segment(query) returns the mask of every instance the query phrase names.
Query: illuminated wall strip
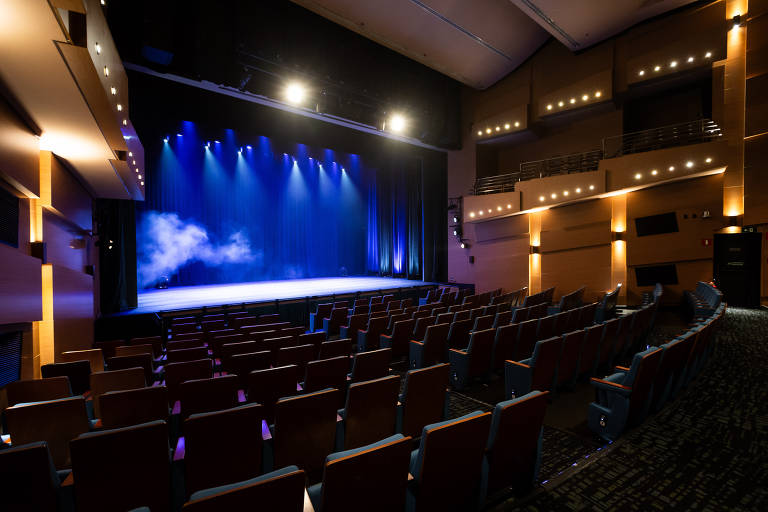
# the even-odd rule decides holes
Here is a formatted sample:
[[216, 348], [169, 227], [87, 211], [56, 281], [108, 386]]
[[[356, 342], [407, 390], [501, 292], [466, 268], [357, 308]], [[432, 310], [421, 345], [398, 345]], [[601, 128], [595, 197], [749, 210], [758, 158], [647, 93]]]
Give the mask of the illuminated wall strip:
[[53, 363], [55, 359], [54, 330], [53, 305], [53, 276], [51, 264], [42, 264], [42, 321], [36, 322], [37, 334], [41, 366], [47, 364]]
[[[541, 289], [541, 254], [537, 252], [532, 252], [529, 255], [529, 283], [528, 281], [529, 294], [538, 293]], [[541, 226], [543, 211], [529, 213], [529, 243], [531, 247], [540, 247]]]
[[[618, 236], [615, 236], [611, 243], [611, 278], [610, 289], [615, 288], [618, 284], [622, 284], [619, 294], [619, 299], [620, 303], [626, 303], [627, 277], [627, 253], [626, 240], [622, 239]], [[627, 210], [627, 193], [610, 197], [612, 210], [611, 225], [611, 231], [616, 234], [622, 234], [626, 232], [627, 220], [626, 212]]]

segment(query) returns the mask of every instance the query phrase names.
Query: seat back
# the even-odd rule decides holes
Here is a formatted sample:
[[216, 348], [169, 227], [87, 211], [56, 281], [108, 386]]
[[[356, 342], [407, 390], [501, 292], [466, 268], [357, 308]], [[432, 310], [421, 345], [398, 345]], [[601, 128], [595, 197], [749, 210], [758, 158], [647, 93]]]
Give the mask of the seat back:
[[291, 396], [297, 394], [297, 383], [299, 379], [298, 369], [296, 365], [270, 368], [251, 372], [247, 377], [247, 397], [249, 403], [257, 403], [263, 406], [263, 414], [270, 423], [274, 418], [274, 406], [280, 398]]
[[344, 445], [345, 450], [369, 444], [394, 434], [396, 424], [398, 396], [400, 385], [400, 376], [392, 376], [351, 384], [348, 390], [343, 414], [344, 420]]
[[453, 320], [455, 313], [447, 312], [445, 313], [441, 313], [436, 316], [435, 324], [436, 323], [438, 324], [443, 323], [448, 323], [450, 324]]
[[392, 357], [392, 351], [389, 347], [355, 354], [352, 365], [351, 378], [351, 382], [358, 382], [381, 378], [387, 376], [389, 372], [389, 367]]
[[72, 396], [72, 391], [69, 382], [69, 378], [64, 376], [46, 378], [15, 381], [10, 383], [6, 386], [8, 405], [12, 406], [19, 403], [33, 402], [55, 400]]
[[205, 347], [205, 342], [200, 338], [191, 338], [187, 339], [172, 341], [168, 341], [165, 348], [169, 351], [193, 348]]
[[83, 394], [90, 389], [90, 377], [91, 369], [89, 360], [81, 360], [77, 361], [41, 365], [41, 374], [43, 378], [62, 376], [68, 377], [72, 392], [75, 395]]
[[101, 349], [104, 355], [105, 359], [115, 356], [115, 351], [116, 347], [121, 346], [127, 343], [123, 340], [109, 340], [105, 341], [97, 341], [93, 343], [93, 348], [97, 348]]
[[515, 347], [517, 340], [519, 324], [505, 324], [496, 329], [493, 347], [492, 360], [492, 369], [499, 370], [503, 368], [505, 360], [513, 360], [515, 353]]
[[347, 374], [349, 370], [349, 358], [344, 356], [327, 359], [312, 361], [307, 364], [303, 388], [305, 392], [317, 391], [327, 388], [336, 388], [343, 392], [346, 388]]
[[181, 383], [181, 409], [183, 417], [187, 417], [192, 414], [227, 409], [236, 406], [238, 402], [238, 395], [237, 390], [238, 378], [233, 374], [219, 377], [191, 380]]
[[530, 308], [524, 307], [520, 307], [515, 309], [512, 316], [511, 323], [520, 323], [529, 320], [529, 314]]
[[47, 443], [56, 468], [67, 467], [71, 465], [69, 446], [69, 441], [82, 433], [89, 431], [90, 425], [86, 409], [85, 399], [81, 396], [76, 396], [42, 402], [22, 403], [10, 407], [5, 410], [7, 427], [15, 446], [29, 443], [43, 441]]
[[432, 316], [425, 316], [417, 319], [414, 328], [413, 335], [413, 339], [419, 341], [423, 340], [428, 327], [434, 325], [435, 325], [436, 317]]
[[446, 392], [450, 374], [450, 365], [443, 363], [432, 366], [407, 371], [401, 398], [402, 408], [402, 418], [400, 432], [407, 436], [416, 437], [420, 436], [423, 426], [443, 420], [445, 414]]
[[315, 359], [315, 347], [311, 344], [280, 348], [274, 361], [276, 366], [283, 366], [293, 364], [297, 366], [300, 375], [304, 374], [308, 362]]
[[546, 412], [548, 391], [533, 391], [518, 398], [500, 403], [495, 406], [486, 450], [487, 486], [489, 495], [509, 486], [518, 491], [527, 491], [535, 483], [541, 454], [542, 432], [543, 421]]
[[167, 351], [166, 355], [168, 363], [173, 363], [193, 361], [206, 358], [208, 357], [208, 350], [204, 347], [198, 347], [196, 348], [192, 348], [176, 350], [171, 350]]
[[599, 356], [601, 342], [605, 326], [604, 324], [598, 324], [584, 328], [584, 340], [583, 340], [578, 373], [581, 375], [593, 372], [597, 360]]
[[541, 340], [549, 338], [560, 334], [555, 333], [555, 329], [556, 319], [555, 315], [552, 315], [539, 318], [538, 323], [536, 337], [537, 340]]
[[136, 368], [93, 373], [91, 376], [91, 393], [93, 404], [94, 416], [101, 419], [100, 398], [104, 393], [112, 391], [120, 391], [124, 390], [142, 388], [147, 385], [143, 368]]
[[196, 492], [183, 507], [183, 512], [211, 512], [249, 510], [256, 504], [264, 510], [272, 512], [302, 512], [304, 508], [305, 482], [306, 478], [305, 472], [292, 465], [246, 481]]
[[412, 319], [403, 319], [396, 322], [393, 327], [390, 341], [392, 350], [393, 356], [408, 355], [408, 344], [415, 325], [416, 321]]
[[328, 359], [336, 357], [348, 357], [351, 353], [351, 341], [348, 339], [343, 339], [339, 340], [329, 341], [323, 342], [320, 346], [319, 353], [316, 359]]
[[529, 312], [529, 318], [534, 318], [539, 319], [544, 318], [547, 314], [548, 307], [548, 303], [544, 303], [538, 304], [532, 307]]
[[176, 401], [181, 399], [181, 384], [188, 380], [207, 379], [213, 377], [213, 360], [205, 358], [193, 361], [189, 361], [176, 363], [172, 363], [165, 365], [165, 382], [168, 392], [169, 403], [173, 404]]
[[552, 389], [554, 381], [562, 345], [562, 337], [558, 336], [536, 342], [531, 359], [531, 365], [533, 369], [531, 380], [531, 389], [544, 391]]
[[494, 329], [511, 323], [512, 318], [512, 314], [513, 314], [511, 310], [507, 310], [505, 311], [499, 311], [495, 316], [493, 324]]
[[469, 356], [468, 377], [473, 377], [482, 375], [491, 370], [491, 361], [496, 332], [492, 329], [472, 332], [467, 350]]
[[128, 510], [146, 505], [154, 512], [170, 511], [170, 462], [167, 424], [163, 421], [154, 421], [140, 425], [84, 434], [71, 441], [73, 474], [75, 482], [75, 495], [78, 511], [91, 512], [110, 510]]
[[271, 354], [268, 350], [249, 353], [232, 355], [228, 360], [225, 367], [227, 372], [238, 376], [238, 389], [247, 389], [247, 378], [249, 373], [256, 370], [266, 369], [270, 367], [272, 360]]
[[331, 312], [328, 318], [329, 322], [329, 326], [327, 334], [337, 334], [339, 326], [345, 324], [347, 319], [348, 311], [348, 307], [335, 307]]
[[567, 330], [567, 328], [571, 317], [573, 312], [578, 312], [578, 309], [570, 309], [572, 310], [563, 311], [552, 316], [553, 318], [553, 335], [561, 335], [576, 329]]
[[205, 320], [201, 322], [201, 330], [205, 332], [219, 330], [224, 329], [228, 327], [226, 320], [222, 318], [222, 319]]
[[349, 317], [346, 322], [346, 330], [347, 336], [356, 336], [359, 330], [364, 330], [368, 320], [368, 315], [365, 313], [358, 314], [354, 314]]
[[123, 356], [117, 356], [107, 359], [107, 366], [108, 370], [119, 370], [131, 368], [140, 367], [144, 370], [145, 379], [148, 384], [154, 381], [153, 364], [151, 354], [137, 354], [139, 355]]
[[116, 428], [139, 424], [157, 420], [167, 420], [169, 416], [167, 389], [163, 386], [148, 387], [118, 391], [111, 391], [103, 394], [100, 398], [101, 421], [104, 428]]
[[659, 403], [667, 386], [673, 384], [675, 377], [679, 375], [683, 368], [690, 351], [690, 344], [686, 338], [681, 338], [662, 345], [663, 354], [659, 363], [653, 387], [653, 392], [651, 400], [652, 407]]
[[[379, 340], [380, 335], [385, 332], [388, 321], [388, 316], [383, 316], [381, 317], [373, 317], [369, 319], [366, 331], [362, 331], [359, 335], [365, 334], [365, 346], [366, 350], [369, 350], [378, 348]], [[357, 346], [361, 346], [359, 342]]]
[[606, 366], [610, 361], [614, 352], [614, 343], [619, 324], [618, 319], [614, 318], [608, 320], [603, 323], [604, 327], [603, 336], [600, 348], [600, 357], [599, 361], [600, 366]]
[[653, 384], [661, 358], [663, 351], [659, 348], [655, 348], [635, 355], [633, 361], [633, 366], [635, 366], [635, 360], [640, 359], [633, 381], [630, 385], [632, 390], [629, 402], [629, 408], [627, 418], [627, 426], [630, 427], [640, 424], [645, 416]]
[[0, 492], [4, 512], [53, 511], [58, 510], [58, 502], [59, 478], [45, 442], [35, 442], [0, 451]]
[[538, 324], [538, 319], [534, 318], [519, 324], [518, 331], [518, 337], [515, 346], [513, 360], [518, 361], [531, 357], [536, 341], [536, 335]]
[[448, 344], [449, 348], [465, 349], [468, 345], [469, 341], [469, 333], [472, 326], [472, 322], [469, 318], [464, 320], [455, 320], [450, 326], [448, 337]]
[[470, 311], [466, 309], [461, 309], [463, 310], [455, 311], [452, 323], [453, 322], [461, 321], [466, 320], [471, 320], [470, 315]]
[[104, 360], [103, 351], [99, 348], [92, 349], [71, 351], [65, 351], [60, 354], [60, 362], [73, 362], [83, 360], [89, 360], [91, 372], [99, 372], [104, 371]]
[[441, 510], [469, 510], [476, 509], [480, 484], [481, 466], [491, 423], [491, 414], [478, 411], [452, 420], [426, 426], [423, 430], [420, 447], [411, 465], [411, 470], [418, 486], [415, 498], [416, 509]]
[[409, 315], [405, 313], [400, 313], [396, 314], [390, 314], [388, 323], [385, 333], [392, 333], [397, 322], [407, 320], [409, 319]]
[[580, 328], [584, 328], [594, 324], [596, 320], [596, 312], [599, 304], [596, 302], [586, 305], [581, 308], [581, 313], [579, 317]]
[[184, 423], [184, 449], [185, 485], [187, 497], [197, 491], [244, 480], [258, 476], [261, 472], [261, 466], [263, 442], [261, 434], [263, 414], [262, 405], [250, 404], [225, 410], [191, 415]]
[[405, 509], [406, 494], [411, 438], [395, 435], [353, 451], [335, 453], [328, 456], [325, 463], [319, 510], [348, 512], [368, 510], [393, 511], [401, 511]]
[[115, 352], [116, 356], [128, 356], [142, 354], [148, 354], [155, 358], [154, 347], [150, 344], [132, 344], [130, 345], [119, 346], [115, 348]]
[[482, 330], [491, 329], [493, 325], [494, 321], [494, 315], [487, 315], [485, 316], [479, 316], [475, 318], [471, 331], [478, 331]]
[[448, 339], [450, 324], [437, 324], [428, 326], [424, 339], [424, 345], [422, 353], [422, 367], [431, 365], [445, 361], [448, 348]]
[[558, 379], [557, 384], [560, 385], [573, 382], [578, 375], [579, 363], [579, 359], [585, 334], [585, 330], [578, 330], [562, 335], [562, 349], [558, 369]]
[[278, 401], [275, 407], [275, 418], [273, 438], [274, 454], [274, 466], [279, 467], [294, 464], [306, 471], [310, 476], [317, 475], [322, 468], [326, 456], [333, 451], [335, 439], [337, 410], [340, 392], [336, 389], [326, 389], [303, 395], [283, 398]]

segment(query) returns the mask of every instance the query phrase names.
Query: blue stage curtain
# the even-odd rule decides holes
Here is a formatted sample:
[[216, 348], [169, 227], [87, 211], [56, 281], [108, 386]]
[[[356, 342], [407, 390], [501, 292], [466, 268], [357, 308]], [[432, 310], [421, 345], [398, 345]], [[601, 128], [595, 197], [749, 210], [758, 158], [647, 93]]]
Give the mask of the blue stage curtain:
[[407, 181], [408, 199], [408, 250], [407, 254], [408, 260], [408, 278], [415, 279], [423, 279], [423, 270], [422, 266], [423, 254], [423, 230], [424, 228], [422, 215], [423, 205], [422, 194], [421, 163], [419, 160], [419, 172], [409, 172]]

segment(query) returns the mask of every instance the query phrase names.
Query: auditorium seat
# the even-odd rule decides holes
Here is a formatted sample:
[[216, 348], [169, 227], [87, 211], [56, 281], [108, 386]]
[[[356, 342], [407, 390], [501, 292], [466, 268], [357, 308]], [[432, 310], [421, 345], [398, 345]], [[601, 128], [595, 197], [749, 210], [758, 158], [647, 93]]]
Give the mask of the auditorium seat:
[[328, 388], [335, 388], [341, 391], [340, 401], [338, 408], [343, 407], [344, 394], [346, 390], [347, 381], [350, 362], [348, 357], [336, 357], [334, 358], [312, 361], [307, 364], [306, 372], [302, 387], [305, 392], [310, 392]]
[[448, 395], [447, 387], [449, 380], [450, 368], [448, 364], [443, 363], [423, 368], [410, 370], [406, 373], [402, 392], [399, 398], [397, 425], [397, 431], [407, 436], [419, 437], [425, 425], [441, 421], [445, 418], [447, 413]]
[[22, 380], [11, 382], [5, 387], [7, 394], [8, 405], [11, 406], [20, 403], [46, 401], [69, 397], [73, 395], [69, 382], [69, 378], [65, 376], [54, 377], [38, 379]]
[[[145, 373], [145, 379], [148, 385], [163, 375], [154, 371], [151, 354], [137, 354], [139, 355], [125, 356], [117, 356], [107, 359], [107, 366], [108, 370], [120, 370], [129, 368], [142, 367]], [[165, 371], [166, 367], [163, 367], [163, 372]]]
[[248, 480], [203, 490], [194, 493], [183, 507], [183, 512], [212, 512], [249, 510], [253, 508], [254, 504], [258, 503], [263, 510], [271, 512], [304, 512], [305, 480], [305, 472], [292, 465]]
[[65, 511], [64, 498], [61, 494], [61, 480], [68, 472], [57, 473], [46, 442], [41, 441], [15, 446], [9, 449], [0, 449], [0, 498], [3, 512], [58, 511]]
[[72, 461], [77, 512], [102, 512], [106, 510], [128, 510], [145, 505], [153, 512], [170, 512], [170, 457], [167, 426], [165, 421], [153, 421], [142, 425], [82, 434], [71, 441]]
[[169, 416], [168, 399], [167, 389], [163, 386], [154, 386], [118, 391], [110, 391], [102, 394], [100, 400], [101, 424], [103, 428], [116, 428], [139, 424], [157, 420], [167, 420]]
[[465, 309], [461, 310], [454, 313], [453, 322], [451, 323], [455, 323], [459, 321], [469, 321], [470, 328], [472, 324], [470, 317], [470, 311]]
[[404, 319], [396, 322], [390, 334], [384, 334], [380, 335], [380, 339], [379, 346], [385, 348], [390, 348], [392, 352], [392, 357], [407, 357], [409, 341], [415, 325], [415, 321], [411, 319]]
[[228, 333], [224, 334], [218, 334], [209, 338], [209, 347], [216, 358], [222, 358], [222, 349], [223, 345], [230, 344], [241, 343], [249, 341], [257, 341], [262, 340], [266, 337], [271, 337], [271, 334], [263, 334], [260, 336], [255, 336], [250, 334], [240, 333]]
[[584, 339], [582, 343], [582, 347], [579, 364], [579, 375], [593, 375], [597, 372], [597, 367], [600, 351], [600, 346], [602, 341], [605, 328], [605, 324], [598, 324], [584, 328]]
[[617, 367], [617, 372], [603, 379], [591, 378], [592, 385], [596, 388], [596, 401], [590, 404], [588, 412], [588, 423], [591, 430], [598, 435], [608, 440], [615, 440], [624, 430], [640, 423], [645, 417], [649, 407], [653, 384], [663, 351], [656, 347], [651, 347], [646, 350], [635, 354], [630, 368]]
[[552, 331], [552, 336], [565, 334], [574, 330], [578, 330], [576, 328], [572, 329], [568, 329], [568, 326], [573, 313], [578, 311], [578, 309], [571, 309], [552, 315], [552, 319], [553, 324]]
[[184, 422], [184, 455], [185, 483], [186, 497], [200, 490], [249, 479], [261, 475], [262, 463], [263, 441], [261, 436], [263, 414], [262, 405], [250, 404], [224, 410], [191, 415]]
[[685, 335], [660, 346], [662, 353], [657, 372], [654, 381], [651, 399], [650, 410], [654, 411], [660, 409], [668, 399], [672, 397], [676, 388], [676, 384], [680, 379], [684, 372], [686, 363], [693, 344], [691, 342], [693, 335], [687, 332]]
[[338, 357], [349, 357], [351, 353], [351, 340], [347, 339], [341, 339], [337, 340], [324, 342], [320, 345], [320, 349], [318, 354], [317, 359], [328, 359]]
[[579, 318], [580, 328], [584, 328], [588, 326], [593, 325], [596, 321], [596, 312], [599, 304], [596, 302], [586, 305], [581, 308], [581, 312]]
[[518, 361], [529, 358], [531, 357], [536, 341], [536, 334], [538, 326], [538, 319], [534, 318], [520, 323], [518, 327], [518, 334], [515, 346], [512, 360]]
[[381, 378], [387, 376], [389, 372], [389, 365], [392, 359], [392, 351], [388, 348], [381, 349], [358, 353], [354, 355], [350, 377], [350, 382], [358, 382]]
[[411, 453], [410, 472], [414, 479], [409, 485], [407, 510], [415, 512], [422, 511], [461, 511], [477, 509], [481, 496], [481, 468], [491, 422], [491, 414], [477, 411], [455, 419], [429, 425], [424, 427], [419, 448]]
[[268, 344], [263, 340], [257, 341], [247, 341], [231, 343], [225, 343], [219, 347], [219, 355], [221, 366], [225, 371], [229, 372], [232, 357], [242, 354], [246, 354], [265, 351], [270, 353], [270, 362], [272, 355], [268, 348]]
[[555, 379], [557, 367], [562, 345], [562, 337], [554, 337], [536, 342], [532, 356], [528, 359], [524, 359], [518, 362], [509, 360], [505, 361], [505, 398], [509, 399], [526, 394], [533, 390], [548, 391], [552, 389]]
[[191, 348], [176, 350], [171, 350], [167, 351], [166, 355], [168, 363], [175, 363], [193, 361], [208, 357], [208, 349], [204, 347], [199, 347], [195, 348]]
[[182, 334], [186, 334], [198, 332], [198, 327], [196, 322], [192, 321], [185, 323], [174, 323], [171, 327], [171, 339], [177, 335]]
[[469, 341], [469, 334], [472, 327], [472, 320], [468, 319], [461, 320], [455, 320], [450, 325], [447, 341], [449, 348], [465, 349], [468, 345]]
[[226, 409], [236, 406], [238, 402], [238, 378], [233, 375], [202, 379], [188, 380], [180, 385], [181, 395], [181, 412], [184, 418], [192, 414]]
[[493, 371], [501, 371], [504, 367], [504, 361], [514, 359], [515, 347], [517, 340], [519, 324], [506, 324], [497, 328], [494, 340], [491, 363]]
[[529, 311], [529, 319], [539, 319], [543, 318], [547, 315], [547, 311], [548, 307], [547, 303], [542, 303], [531, 307]]
[[433, 303], [438, 301], [441, 290], [437, 288], [429, 290], [426, 296], [427, 297], [419, 298], [419, 305], [423, 305]]
[[494, 319], [494, 315], [486, 315], [484, 316], [479, 316], [474, 319], [471, 331], [479, 331], [493, 328]]
[[289, 347], [283, 347], [278, 350], [276, 357], [274, 361], [275, 366], [283, 366], [293, 364], [297, 366], [300, 375], [303, 375], [306, 369], [307, 363], [315, 359], [315, 348], [313, 344], [304, 345]]
[[535, 485], [541, 463], [543, 436], [543, 422], [547, 407], [548, 391], [533, 391], [520, 397], [497, 404], [494, 409], [482, 470], [483, 491], [489, 496], [510, 488], [519, 493], [526, 493]]
[[267, 324], [272, 324], [280, 322], [280, 315], [277, 313], [270, 314], [259, 314], [257, 323], [262, 325]]
[[518, 324], [528, 320], [529, 318], [529, 308], [523, 307], [519, 307], [513, 311], [512, 318], [510, 323]]
[[368, 314], [354, 314], [347, 318], [346, 324], [339, 327], [339, 338], [350, 338], [356, 341], [358, 331], [364, 330], [368, 319]]
[[[472, 332], [466, 350], [450, 349], [448, 354], [451, 367], [451, 383], [456, 390], [462, 390], [474, 378], [486, 376], [490, 372], [494, 340], [496, 332], [492, 329]], [[493, 318], [489, 316], [484, 318]]]
[[177, 401], [181, 399], [181, 384], [188, 380], [207, 379], [213, 377], [213, 360], [207, 359], [177, 363], [170, 363], [165, 366], [165, 384], [167, 388], [169, 404], [173, 405]]
[[558, 336], [560, 334], [555, 333], [555, 329], [556, 315], [550, 315], [539, 319], [538, 322], [536, 334], [536, 341], [550, 338], [554, 336]]
[[296, 344], [299, 345], [311, 344], [315, 346], [316, 353], [318, 353], [320, 349], [322, 343], [326, 341], [325, 333], [321, 332], [306, 332], [297, 336]]
[[491, 304], [493, 305], [488, 305], [483, 307], [482, 317], [483, 316], [489, 316], [495, 317], [495, 316], [499, 311], [499, 305], [497, 304]]
[[86, 360], [90, 363], [90, 368], [91, 372], [103, 372], [105, 366], [103, 352], [99, 347], [95, 349], [91, 349], [71, 351], [65, 351], [60, 354], [60, 362], [72, 362]]
[[69, 447], [68, 442], [82, 433], [89, 431], [91, 427], [86, 408], [85, 400], [81, 395], [42, 402], [20, 403], [5, 409], [5, 417], [8, 430], [14, 445], [22, 445], [33, 442], [46, 441], [55, 465], [59, 469], [71, 466]]
[[625, 352], [629, 345], [632, 335], [632, 330], [633, 324], [637, 316], [637, 311], [618, 318], [619, 323], [613, 343], [613, 353], [611, 361], [614, 364], [624, 359]]
[[451, 312], [446, 312], [444, 313], [440, 313], [436, 315], [434, 315], [435, 317], [435, 322], [436, 324], [445, 323], [452, 323], [455, 315], [455, 313]]
[[249, 403], [257, 403], [263, 406], [263, 415], [268, 422], [272, 422], [274, 418], [274, 406], [280, 398], [296, 395], [297, 391], [297, 384], [299, 376], [297, 365], [289, 365], [250, 372], [247, 377], [247, 398]]
[[328, 303], [322, 304], [317, 304], [315, 313], [310, 313], [309, 324], [309, 331], [312, 332], [317, 331], [322, 329], [323, 319], [328, 318], [330, 315], [334, 304]]
[[43, 378], [48, 378], [62, 376], [68, 377], [73, 394], [78, 395], [85, 394], [90, 388], [90, 375], [91, 371], [90, 362], [86, 360], [81, 360], [77, 361], [41, 365], [40, 369]]
[[218, 319], [213, 319], [209, 320], [205, 319], [201, 322], [201, 330], [205, 332], [219, 330], [227, 328], [227, 321], [223, 318]]
[[280, 349], [285, 347], [289, 347], [293, 345], [294, 338], [287, 336], [279, 336], [277, 337], [271, 337], [263, 340], [261, 347], [261, 349], [265, 350], [269, 350], [274, 361], [277, 357], [277, 354]]
[[450, 324], [438, 324], [427, 327], [423, 342], [416, 340], [411, 340], [409, 347], [409, 360], [410, 368], [420, 368], [433, 365], [445, 361], [447, 357], [448, 345], [447, 341]]
[[387, 326], [383, 334], [391, 334], [394, 328], [394, 327], [397, 322], [410, 319], [410, 315], [401, 312], [399, 313], [390, 313], [388, 321]]
[[310, 481], [318, 481], [326, 456], [334, 450], [338, 403], [341, 392], [337, 389], [327, 388], [315, 392], [280, 399], [275, 406], [275, 421], [271, 428], [274, 452], [274, 467], [278, 468], [294, 464], [307, 472]]
[[145, 374], [143, 369], [138, 367], [121, 370], [117, 370], [93, 373], [91, 376], [91, 394], [93, 402], [93, 412], [95, 418], [100, 418], [100, 397], [105, 393], [112, 391], [119, 391], [131, 389], [142, 388], [146, 386]]
[[270, 367], [271, 363], [271, 354], [268, 350], [250, 353], [240, 354], [235, 354], [230, 356], [225, 367], [227, 374], [232, 374], [238, 376], [238, 389], [247, 389], [247, 380], [248, 374], [252, 371], [265, 369]]
[[562, 335], [562, 346], [557, 373], [557, 387], [566, 386], [573, 386], [579, 374], [578, 370], [580, 364], [579, 357], [582, 352], [582, 348], [585, 332], [584, 330], [578, 330]]
[[155, 355], [155, 350], [152, 344], [147, 343], [143, 344], [136, 344], [120, 346], [115, 348], [115, 356], [130, 356], [144, 354], [149, 354], [152, 358], [155, 367], [161, 364], [161, 356], [159, 357]]
[[206, 347], [205, 342], [200, 338], [194, 338], [192, 339], [188, 339], [173, 341], [168, 341], [166, 345], [167, 351]]
[[358, 448], [329, 454], [325, 460], [322, 482], [308, 487], [307, 492], [315, 512], [357, 512], [361, 511], [380, 512], [401, 511], [405, 509], [411, 438], [396, 434]]
[[613, 346], [619, 325], [619, 319], [613, 318], [604, 322], [604, 331], [600, 348], [598, 368], [604, 369], [609, 367], [613, 354]]
[[342, 420], [338, 426], [335, 446], [336, 450], [345, 450], [369, 444], [394, 434], [396, 430], [397, 406], [400, 383], [400, 376], [392, 376], [358, 382], [350, 385], [347, 392], [344, 407], [339, 413]]
[[258, 317], [250, 315], [237, 316], [239, 317], [232, 318], [228, 324], [228, 329], [239, 329], [243, 326], [250, 325], [256, 325], [258, 322]]
[[329, 338], [339, 334], [339, 326], [346, 324], [346, 321], [348, 313], [348, 307], [334, 307], [331, 312], [328, 318], [323, 318], [322, 330], [326, 333], [326, 337]]
[[378, 348], [379, 338], [384, 331], [386, 327], [388, 319], [385, 315], [382, 317], [370, 318], [366, 330], [359, 330], [357, 334], [357, 350], [360, 352], [370, 350], [374, 350]]
[[121, 340], [116, 340], [96, 341], [91, 347], [101, 349], [104, 355], [105, 360], [115, 356], [115, 351], [116, 347], [128, 344], [125, 341], [120, 339]]

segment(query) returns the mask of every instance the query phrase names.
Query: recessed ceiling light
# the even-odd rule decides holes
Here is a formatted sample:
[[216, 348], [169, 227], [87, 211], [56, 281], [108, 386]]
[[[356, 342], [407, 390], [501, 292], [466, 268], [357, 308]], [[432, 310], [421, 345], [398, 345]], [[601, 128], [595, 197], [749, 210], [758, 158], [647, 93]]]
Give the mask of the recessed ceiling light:
[[711, 157], [707, 157], [709, 158], [706, 158], [705, 162], [707, 163], [711, 163], [712, 162], [712, 158]]
[[515, 122], [515, 127], [519, 127], [520, 126], [520, 122], [518, 121]]
[[688, 63], [692, 63], [694, 61], [694, 57], [693, 56], [689, 56], [687, 60]]
[[492, 132], [491, 128], [487, 128], [486, 131], [487, 134], [493, 133]]
[[556, 193], [552, 193], [551, 196], [552, 199], [554, 199], [558, 196], [557, 195]]
[[575, 98], [571, 98], [570, 101], [571, 104], [573, 104], [577, 101], [576, 100]]
[[600, 96], [601, 98], [601, 91], [596, 91], [594, 95], [599, 98]]
[[509, 130], [510, 129], [510, 125], [509, 123], [505, 123], [504, 128], [505, 130]]
[[661, 67], [657, 65], [657, 66], [654, 67], [654, 71], [657, 72], [661, 70]]
[[582, 101], [587, 101], [589, 99], [589, 95], [585, 94], [582, 97]]
[[564, 102], [563, 101], [559, 101], [558, 104], [559, 107], [563, 107], [564, 106]]
[[595, 188], [595, 186], [594, 185], [590, 185], [589, 188], [589, 190], [594, 190]]
[[711, 58], [712, 54], [711, 52], [706, 52], [705, 57], [706, 58]]
[[675, 166], [669, 166], [668, 170], [669, 172], [673, 172], [675, 170]]
[[645, 72], [644, 70], [640, 70], [638, 73], [639, 76], [644, 76]]
[[122, 111], [122, 106], [121, 104], [117, 104], [117, 106], [116, 106], [118, 111]]
[[638, 180], [642, 178], [642, 174], [640, 173], [636, 173], [634, 176], [635, 179]]
[[693, 167], [694, 163], [693, 161], [687, 161], [686, 163], [686, 167], [689, 168]]
[[546, 108], [548, 109], [546, 110], [552, 110], [553, 107], [552, 104], [548, 104]]
[[496, 126], [495, 130], [498, 132], [501, 129], [500, 126]]
[[581, 193], [581, 188], [579, 187], [578, 186], [575, 190], [576, 193]]
[[501, 206], [497, 206], [497, 211], [502, 211], [502, 207]]
[[677, 61], [673, 61], [670, 63], [670, 67], [674, 68], [677, 67]]
[[469, 216], [471, 217], [469, 218], [473, 218], [475, 217], [475, 213], [474, 212], [470, 212]]
[[546, 199], [545, 198], [544, 196], [539, 196], [539, 201], [542, 202]]
[[122, 123], [123, 123], [124, 126], [127, 126], [128, 122], [127, 124], [127, 119], [123, 119]]
[[563, 195], [566, 196], [570, 195], [568, 194], [570, 193], [566, 190], [567, 191], [563, 191]]
[[659, 172], [655, 169], [654, 168], [651, 172], [651, 175], [656, 176], [658, 173]]
[[482, 130], [479, 130], [477, 133], [478, 136], [482, 136]]

